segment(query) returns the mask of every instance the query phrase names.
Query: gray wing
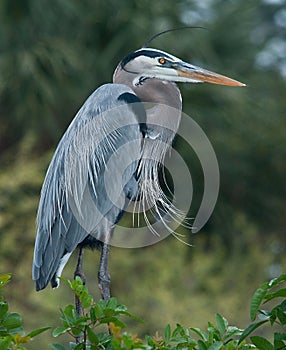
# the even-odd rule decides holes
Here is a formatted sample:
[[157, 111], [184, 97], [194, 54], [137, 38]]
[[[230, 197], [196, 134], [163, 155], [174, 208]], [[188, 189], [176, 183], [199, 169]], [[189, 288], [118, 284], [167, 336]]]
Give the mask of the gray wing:
[[43, 289], [59, 270], [62, 263], [66, 261], [74, 249], [90, 234], [99, 240], [103, 240], [106, 230], [114, 225], [126, 206], [126, 196], [130, 198], [136, 195], [137, 188], [136, 171], [141, 154], [142, 134], [139, 122], [144, 121], [145, 111], [138, 98], [129, 87], [119, 84], [106, 84], [97, 89], [87, 100], [79, 111], [60, 141], [49, 167], [42, 189], [37, 218], [37, 235], [35, 244], [32, 276], [36, 283], [36, 290]]

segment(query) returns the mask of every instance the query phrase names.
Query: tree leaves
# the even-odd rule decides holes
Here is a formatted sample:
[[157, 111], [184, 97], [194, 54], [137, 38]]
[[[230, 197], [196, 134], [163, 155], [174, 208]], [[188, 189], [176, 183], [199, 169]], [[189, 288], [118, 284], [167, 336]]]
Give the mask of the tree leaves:
[[[23, 328], [22, 321], [22, 317], [19, 313], [13, 312], [9, 312], [9, 307], [8, 302], [4, 301], [0, 301], [0, 350], [16, 349], [20, 350], [24, 349], [23, 344], [27, 343], [33, 338], [44, 332], [51, 327], [47, 327], [36, 329], [26, 334]], [[0, 274], [0, 289], [7, 285], [11, 278], [11, 274]]]
[[[285, 350], [286, 334], [283, 330], [286, 323], [286, 299], [276, 305], [270, 310], [260, 310], [259, 306], [266, 302], [284, 296], [284, 284], [286, 280], [285, 275], [266, 283], [262, 284], [253, 295], [254, 304], [258, 314], [264, 315], [265, 319], [252, 324], [243, 331], [235, 326], [230, 326], [227, 320], [220, 314], [215, 314], [215, 323], [209, 322], [206, 331], [193, 327], [184, 327], [178, 323], [174, 329], [169, 324], [165, 327], [164, 338], [157, 333], [154, 337], [146, 336], [145, 340], [139, 339], [136, 335], [124, 331], [125, 325], [121, 318], [125, 316], [135, 318], [128, 311], [126, 306], [118, 303], [115, 297], [107, 301], [101, 300], [97, 303], [87, 303], [88, 307], [83, 309], [83, 316], [78, 315], [73, 305], [68, 305], [61, 309], [61, 316], [62, 326], [54, 329], [52, 334], [55, 338], [67, 333], [75, 339], [80, 336], [82, 340], [80, 343], [70, 342], [69, 346], [71, 350], [87, 349], [92, 350], [104, 349], [123, 350], [141, 349], [150, 350], [179, 350], [183, 349], [196, 350], [218, 350], [222, 349], [233, 350], [247, 350], [255, 347], [260, 350]], [[48, 330], [51, 327], [45, 327], [34, 330], [27, 334], [23, 331], [21, 315], [15, 312], [10, 313], [7, 301], [0, 301], [0, 350], [10, 350], [13, 343], [13, 349], [24, 350], [23, 344], [27, 343], [33, 338]], [[274, 332], [273, 342], [261, 336], [252, 335], [255, 330], [266, 323], [273, 325], [274, 322], [282, 327], [282, 333]], [[90, 301], [90, 295], [87, 288], [83, 288], [83, 283], [80, 278], [73, 281], [65, 281], [66, 285], [77, 295], [81, 295], [83, 303], [86, 299]], [[65, 350], [64, 345], [52, 343], [48, 345], [54, 350]], [[106, 324], [109, 332], [97, 332], [97, 328]], [[250, 336], [252, 344], [248, 344], [244, 341]]]
[[250, 317], [252, 321], [254, 321], [256, 317], [258, 311], [267, 292], [268, 286], [267, 284], [264, 284], [261, 288], [257, 289], [252, 298], [251, 297], [250, 310]]
[[258, 336], [252, 336], [250, 338], [253, 344], [260, 350], [274, 350], [274, 346], [266, 339], [262, 337]]

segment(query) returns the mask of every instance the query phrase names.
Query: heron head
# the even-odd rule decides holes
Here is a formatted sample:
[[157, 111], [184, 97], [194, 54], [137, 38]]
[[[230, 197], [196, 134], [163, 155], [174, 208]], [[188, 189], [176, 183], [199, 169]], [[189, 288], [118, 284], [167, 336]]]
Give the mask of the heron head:
[[154, 78], [167, 81], [193, 83], [206, 82], [214, 84], [233, 86], [245, 86], [245, 84], [214, 72], [212, 72], [194, 65], [187, 63], [172, 55], [163, 51], [151, 48], [142, 48], [130, 54], [123, 58], [119, 65], [126, 72], [137, 75], [137, 81], [135, 77], [136, 85], [145, 79]]

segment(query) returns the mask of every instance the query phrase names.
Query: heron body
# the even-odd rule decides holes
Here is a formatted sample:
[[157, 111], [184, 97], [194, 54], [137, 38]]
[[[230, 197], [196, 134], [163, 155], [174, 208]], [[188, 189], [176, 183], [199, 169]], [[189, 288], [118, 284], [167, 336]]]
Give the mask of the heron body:
[[182, 105], [181, 94], [175, 82], [205, 82], [234, 86], [245, 85], [234, 80], [189, 64], [165, 52], [149, 48], [142, 48], [124, 57], [115, 70], [112, 84], [105, 84], [92, 93], [83, 105], [61, 139], [48, 169], [41, 193], [37, 218], [37, 234], [34, 251], [33, 274], [37, 290], [43, 289], [50, 281], [53, 287], [58, 286], [58, 278], [73, 251], [78, 247], [93, 246], [101, 248], [101, 258], [98, 276], [103, 298], [109, 299], [109, 275], [107, 269], [108, 252], [113, 229], [123, 214], [130, 200], [141, 197], [158, 211], [157, 202], [161, 200], [167, 211], [169, 205], [159, 184], [158, 171], [179, 127]]
[[[114, 206], [108, 198], [103, 181], [103, 175], [107, 161], [117, 147], [124, 142], [128, 142], [131, 137], [138, 142], [136, 152], [138, 150], [137, 159], [140, 155], [140, 139], [142, 135], [137, 117], [120, 96], [129, 93], [138, 101], [136, 95], [126, 86], [115, 84], [106, 84], [97, 89], [89, 98], [80, 110], [61, 140], [49, 167], [42, 190], [37, 219], [38, 229], [34, 255], [33, 274], [37, 289], [43, 289], [50, 280], [53, 287], [57, 286], [57, 277], [71, 254], [76, 248], [78, 244], [82, 242], [91, 234], [100, 242], [105, 241], [105, 236], [111, 229], [109, 222], [116, 224], [120, 217], [124, 204], [120, 207]], [[136, 127], [128, 128], [128, 135], [120, 134], [114, 140], [114, 134], [109, 133], [105, 139], [107, 146], [97, 144], [95, 148], [92, 139], [104, 131], [104, 119], [100, 117], [112, 107], [105, 96], [111, 97], [118, 106], [128, 107], [122, 109], [125, 113], [118, 117], [127, 118], [126, 122], [131, 122]], [[123, 187], [130, 199], [137, 194], [137, 182], [133, 180], [137, 164], [133, 164], [125, 174], [120, 185], [115, 175], [113, 183], [114, 189]], [[100, 212], [95, 212], [94, 208], [100, 208]], [[85, 224], [81, 224], [81, 217]], [[118, 114], [122, 114], [120, 108]], [[84, 160], [85, 166], [81, 166]], [[94, 205], [89, 204], [94, 201]]]

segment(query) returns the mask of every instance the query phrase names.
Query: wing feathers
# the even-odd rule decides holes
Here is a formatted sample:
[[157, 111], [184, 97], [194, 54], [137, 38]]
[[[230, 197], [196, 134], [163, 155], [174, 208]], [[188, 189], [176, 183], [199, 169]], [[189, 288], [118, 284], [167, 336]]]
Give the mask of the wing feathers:
[[[42, 189], [37, 218], [37, 235], [34, 252], [33, 275], [37, 290], [43, 289], [56, 273], [60, 272], [73, 250], [90, 234], [99, 239], [104, 235], [104, 229], [108, 225], [114, 225], [125, 206], [125, 199], [124, 188], [134, 176], [141, 153], [141, 147], [142, 135], [138, 121], [145, 112], [138, 106], [136, 111], [129, 107], [130, 101], [135, 102], [140, 106], [140, 101], [128, 86], [116, 84], [106, 84], [95, 91], [87, 100], [79, 111], [62, 138], [49, 167]], [[128, 190], [135, 191], [137, 186], [133, 185]]]

